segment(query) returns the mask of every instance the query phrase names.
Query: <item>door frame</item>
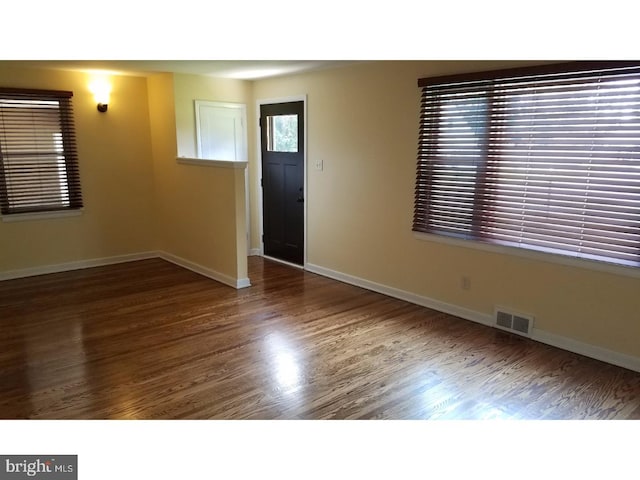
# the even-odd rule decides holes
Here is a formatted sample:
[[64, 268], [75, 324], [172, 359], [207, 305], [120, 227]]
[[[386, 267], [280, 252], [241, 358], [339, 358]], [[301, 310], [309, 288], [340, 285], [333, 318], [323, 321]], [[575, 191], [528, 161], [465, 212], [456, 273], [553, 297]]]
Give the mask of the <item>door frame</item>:
[[[304, 191], [303, 224], [303, 245], [304, 253], [302, 266], [279, 260], [278, 261], [295, 267], [304, 269], [307, 264], [307, 231], [308, 187], [307, 168], [308, 158], [307, 154], [308, 150], [307, 133], [307, 94], [298, 95], [283, 97], [263, 99], [256, 100], [256, 125], [259, 125], [260, 117], [260, 107], [263, 105], [303, 101], [303, 118], [304, 126], [303, 130], [304, 140], [303, 163], [303, 187]], [[257, 144], [257, 166], [258, 170], [256, 178], [255, 190], [258, 194], [257, 204], [258, 208], [257, 216], [260, 247], [259, 252], [260, 256], [264, 256], [264, 244], [263, 240], [264, 228], [263, 222], [264, 218], [264, 213], [262, 183], [262, 160], [261, 129], [259, 126], [256, 130]]]

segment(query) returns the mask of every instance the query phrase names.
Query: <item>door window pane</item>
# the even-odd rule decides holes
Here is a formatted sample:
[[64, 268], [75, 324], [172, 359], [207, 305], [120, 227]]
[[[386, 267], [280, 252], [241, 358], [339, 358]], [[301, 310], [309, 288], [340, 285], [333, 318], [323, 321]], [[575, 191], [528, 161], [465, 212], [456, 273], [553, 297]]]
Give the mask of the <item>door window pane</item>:
[[296, 114], [290, 115], [267, 116], [267, 150], [274, 152], [298, 152], [298, 117]]

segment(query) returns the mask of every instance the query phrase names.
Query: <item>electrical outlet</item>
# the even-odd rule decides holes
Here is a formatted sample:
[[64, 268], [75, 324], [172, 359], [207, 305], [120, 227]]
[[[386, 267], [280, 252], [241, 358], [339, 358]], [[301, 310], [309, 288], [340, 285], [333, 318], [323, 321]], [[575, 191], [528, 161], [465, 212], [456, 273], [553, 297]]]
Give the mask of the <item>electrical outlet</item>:
[[464, 277], [461, 277], [461, 285], [462, 289], [466, 290], [470, 290], [471, 286], [471, 282], [470, 277], [466, 276], [462, 276]]

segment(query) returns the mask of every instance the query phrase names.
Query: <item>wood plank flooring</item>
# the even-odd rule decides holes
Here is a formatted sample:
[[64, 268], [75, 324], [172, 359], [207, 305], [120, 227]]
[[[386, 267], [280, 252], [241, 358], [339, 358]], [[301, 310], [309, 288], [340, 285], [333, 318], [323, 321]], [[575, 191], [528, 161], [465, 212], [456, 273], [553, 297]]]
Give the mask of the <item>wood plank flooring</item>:
[[238, 291], [159, 259], [0, 282], [0, 419], [615, 419], [640, 418], [640, 374], [378, 294], [255, 257], [249, 258], [252, 287]]

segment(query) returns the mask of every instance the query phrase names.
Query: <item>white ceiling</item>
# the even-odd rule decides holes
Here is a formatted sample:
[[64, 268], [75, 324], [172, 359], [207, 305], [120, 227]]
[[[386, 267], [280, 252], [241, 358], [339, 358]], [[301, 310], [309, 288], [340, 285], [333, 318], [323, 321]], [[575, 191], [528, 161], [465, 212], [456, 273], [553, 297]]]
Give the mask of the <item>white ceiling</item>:
[[88, 71], [102, 70], [111, 72], [115, 74], [136, 75], [144, 76], [160, 72], [169, 72], [251, 80], [301, 72], [335, 67], [351, 63], [352, 61], [306, 60], [258, 60], [254, 61], [250, 60], [67, 60], [35, 60], [16, 62], [28, 66], [36, 66], [48, 68]]

